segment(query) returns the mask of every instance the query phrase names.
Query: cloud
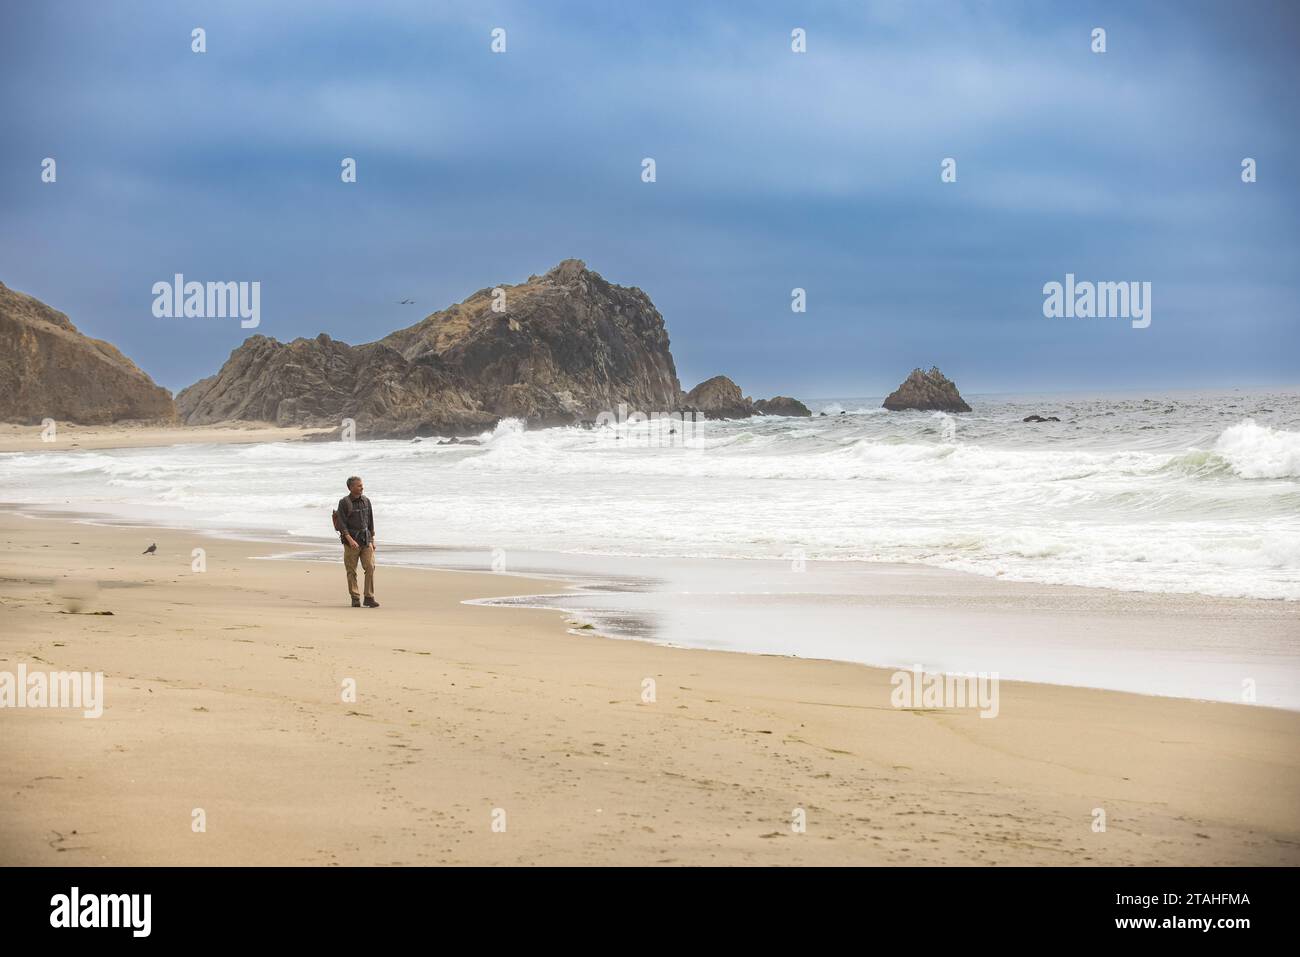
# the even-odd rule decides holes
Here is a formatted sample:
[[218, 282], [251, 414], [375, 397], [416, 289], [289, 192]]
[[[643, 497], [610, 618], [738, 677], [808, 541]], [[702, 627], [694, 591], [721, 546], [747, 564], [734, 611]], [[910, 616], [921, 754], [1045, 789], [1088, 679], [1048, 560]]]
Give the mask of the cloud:
[[[664, 311], [680, 358], [694, 368], [728, 371], [728, 347], [756, 321], [787, 321], [789, 286], [809, 286], [808, 335], [786, 334], [765, 363], [763, 342], [750, 343], [746, 388], [780, 391], [784, 374], [814, 379], [829, 341], [870, 341], [869, 329], [915, 354], [934, 348], [935, 316], [974, 315], [970, 362], [999, 362], [1024, 338], [1007, 328], [1006, 304], [1029, 302], [1061, 263], [1159, 272], [1162, 302], [1178, 302], [1201, 335], [1228, 296], [1184, 296], [1210, 273], [1249, 299], [1240, 334], [1294, 314], [1300, 276], [1296, 229], [1300, 190], [1284, 172], [1300, 129], [1290, 91], [1300, 70], [1284, 53], [1297, 30], [1284, 5], [1256, 4], [1248, 17], [1210, 3], [1169, 6], [1102, 3], [1079, 9], [1001, 2], [711, 5], [317, 3], [240, 1], [216, 6], [145, 4], [9, 8], [0, 35], [0, 102], [8, 121], [0, 158], [3, 280], [55, 303], [97, 303], [94, 332], [114, 340], [159, 377], [179, 386], [214, 369], [233, 343], [213, 337], [194, 350], [140, 322], [131, 292], [175, 268], [264, 277], [268, 303], [293, 303], [264, 331], [285, 338], [324, 330], [354, 340], [382, 334], [410, 317], [383, 311], [394, 288], [419, 291], [431, 308], [492, 282], [517, 280], [571, 254], [651, 293]], [[1276, 331], [1232, 357], [1242, 375], [1276, 364]], [[1223, 358], [1188, 345], [1176, 371], [1190, 382]], [[1062, 382], [1086, 380], [1090, 370], [1066, 348], [1050, 359]], [[60, 157], [60, 184], [45, 189], [31, 172], [44, 155]], [[1241, 155], [1259, 157], [1262, 181], [1247, 188], [1236, 176]], [[1088, 31], [1099, 22], [1109, 29], [1109, 52], [1089, 53]], [[189, 52], [189, 29], [208, 29], [209, 53]], [[489, 30], [507, 28], [509, 53], [489, 53]], [[358, 159], [358, 184], [339, 182], [341, 157]], [[958, 183], [939, 183], [939, 161], [957, 158]], [[808, 54], [789, 51], [792, 27], [807, 28]], [[657, 159], [657, 183], [639, 181], [642, 157]], [[1115, 368], [1142, 374], [1133, 355], [1117, 354]], [[873, 355], [846, 358], [864, 369]]]

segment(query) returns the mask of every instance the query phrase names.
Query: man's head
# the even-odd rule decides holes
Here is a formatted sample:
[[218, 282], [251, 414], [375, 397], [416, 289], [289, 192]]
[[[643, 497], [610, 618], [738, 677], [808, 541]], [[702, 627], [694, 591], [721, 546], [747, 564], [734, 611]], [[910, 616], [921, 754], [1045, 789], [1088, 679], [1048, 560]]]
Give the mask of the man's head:
[[364, 491], [363, 483], [361, 478], [357, 476], [352, 476], [347, 479], [347, 487], [351, 495], [354, 497], [362, 495]]

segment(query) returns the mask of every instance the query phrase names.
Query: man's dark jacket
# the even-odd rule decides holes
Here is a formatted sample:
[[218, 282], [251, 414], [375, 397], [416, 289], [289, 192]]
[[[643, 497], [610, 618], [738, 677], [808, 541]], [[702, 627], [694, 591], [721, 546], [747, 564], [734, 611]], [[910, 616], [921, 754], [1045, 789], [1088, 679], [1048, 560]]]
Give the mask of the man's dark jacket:
[[[363, 495], [354, 500], [350, 494], [339, 500], [338, 513], [347, 531], [362, 548], [373, 544], [375, 529], [370, 499]], [[340, 541], [346, 545], [346, 535], [340, 532]]]

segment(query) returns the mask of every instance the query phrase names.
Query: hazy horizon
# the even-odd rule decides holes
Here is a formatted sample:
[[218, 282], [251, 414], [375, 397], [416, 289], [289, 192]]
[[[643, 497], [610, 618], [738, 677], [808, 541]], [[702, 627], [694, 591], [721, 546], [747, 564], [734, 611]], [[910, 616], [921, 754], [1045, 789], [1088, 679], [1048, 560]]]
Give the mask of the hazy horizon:
[[[1030, 388], [972, 387], [955, 382], [965, 397], [1086, 395], [1115, 396], [1146, 391], [1162, 394], [1205, 391], [1251, 391], [1300, 389], [1300, 373], [1295, 380], [1280, 379], [1243, 383], [1236, 378], [1179, 385], [1126, 383], [1121, 382], [1100, 386], [1078, 386], [1054, 388]], [[801, 391], [781, 387], [779, 383], [767, 391], [750, 389], [745, 382], [737, 382], [744, 392], [756, 399], [788, 394], [804, 401], [822, 401], [882, 398], [892, 392], [914, 368], [926, 369], [937, 363], [927, 362], [898, 368], [897, 380], [887, 384], [877, 381], [875, 388], [865, 388], [866, 378], [855, 389], [829, 389], [823, 386]], [[134, 355], [126, 354], [153, 380], [174, 394], [205, 377], [215, 374], [230, 355], [223, 352], [209, 371], [189, 380], [170, 382], [166, 375], [142, 365]], [[422, 321], [427, 316], [422, 314], [418, 319], [378, 331], [370, 338], [360, 339], [330, 334], [332, 338], [353, 345], [376, 341], [394, 331]], [[686, 391], [713, 375], [730, 375], [724, 371], [705, 374], [696, 379], [688, 380], [681, 376], [682, 363], [676, 345], [671, 345], [682, 388]], [[232, 345], [232, 350], [252, 335], [262, 335], [288, 342], [298, 338], [314, 338], [318, 333], [279, 338], [257, 328]], [[81, 332], [93, 338], [110, 338], [89, 327], [75, 315], [68, 316]], [[30, 295], [63, 312], [57, 304], [5, 282], [12, 289]], [[975, 373], [972, 381], [978, 381], [979, 370], [970, 370]], [[668, 331], [671, 343], [672, 330], [669, 326]]]

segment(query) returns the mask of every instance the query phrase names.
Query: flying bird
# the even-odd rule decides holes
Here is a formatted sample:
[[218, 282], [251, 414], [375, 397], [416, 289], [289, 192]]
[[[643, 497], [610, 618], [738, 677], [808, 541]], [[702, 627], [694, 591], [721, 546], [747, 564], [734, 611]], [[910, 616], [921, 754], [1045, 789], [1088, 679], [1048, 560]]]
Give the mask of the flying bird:
[[399, 304], [414, 304], [414, 300], [407, 298], [399, 302]]
[[152, 543], [142, 554], [148, 555], [153, 554], [156, 552], [157, 547], [156, 543]]

